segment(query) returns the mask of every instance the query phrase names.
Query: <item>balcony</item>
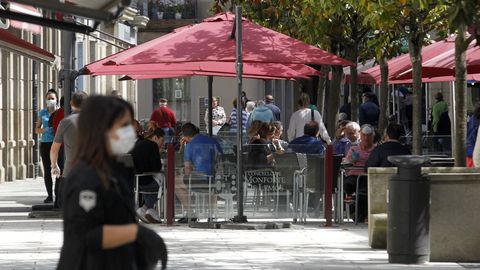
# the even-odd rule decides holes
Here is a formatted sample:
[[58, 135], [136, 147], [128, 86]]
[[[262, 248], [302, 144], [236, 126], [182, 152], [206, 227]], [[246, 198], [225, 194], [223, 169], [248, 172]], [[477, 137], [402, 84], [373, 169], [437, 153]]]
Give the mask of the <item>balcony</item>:
[[137, 0], [132, 2], [132, 6], [136, 8], [139, 11], [140, 15], [148, 17], [150, 20], [146, 28], [140, 31], [155, 32], [168, 32], [175, 28], [194, 23], [197, 21], [197, 0]]

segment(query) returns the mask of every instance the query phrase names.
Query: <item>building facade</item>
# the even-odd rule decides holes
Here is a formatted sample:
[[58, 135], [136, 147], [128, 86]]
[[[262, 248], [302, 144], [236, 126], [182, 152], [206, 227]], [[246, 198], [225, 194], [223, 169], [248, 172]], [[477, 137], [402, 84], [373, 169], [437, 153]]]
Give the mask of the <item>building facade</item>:
[[[62, 52], [62, 31], [52, 28], [40, 27], [40, 33], [34, 33], [27, 28], [15, 28], [10, 25], [4, 29], [22, 39], [38, 46], [55, 55], [58, 61], [50, 64], [37, 62], [27, 56], [12, 51], [6, 46], [0, 46], [0, 147], [1, 151], [0, 160], [0, 182], [36, 177], [37, 173], [42, 176], [39, 156], [34, 146], [38, 145], [35, 139], [34, 131], [36, 116], [34, 112], [35, 106], [39, 111], [45, 107], [45, 93], [50, 89], [55, 89], [61, 97], [63, 93], [62, 85], [59, 81], [59, 73], [63, 59]], [[136, 42], [136, 27], [129, 26], [122, 22], [117, 21], [107, 24], [102, 24], [97, 31], [89, 35], [75, 34], [75, 69], [81, 69], [84, 65], [110, 55], [130, 46]], [[76, 90], [83, 90], [90, 94], [108, 94], [113, 90], [117, 90], [123, 98], [129, 101], [137, 108], [137, 83], [133, 81], [119, 81], [117, 76], [101, 77], [79, 76], [75, 83]], [[90, 24], [93, 22], [83, 19], [79, 19], [79, 23]], [[130, 36], [129, 40], [122, 32], [128, 32]]]

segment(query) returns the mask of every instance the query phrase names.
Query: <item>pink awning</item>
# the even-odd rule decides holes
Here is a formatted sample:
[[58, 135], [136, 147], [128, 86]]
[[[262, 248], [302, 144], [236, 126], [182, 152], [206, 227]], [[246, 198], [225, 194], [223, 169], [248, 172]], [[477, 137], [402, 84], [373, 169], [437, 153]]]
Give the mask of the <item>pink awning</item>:
[[[454, 49], [455, 43], [455, 38], [448, 38], [424, 47], [422, 50], [422, 64], [429, 60], [449, 50]], [[408, 53], [399, 56], [388, 61], [389, 69], [389, 80], [398, 80], [398, 76], [412, 68], [410, 57]], [[381, 82], [381, 74], [379, 66], [376, 66], [361, 73], [370, 75], [374, 79], [377, 84]]]
[[39, 61], [50, 64], [55, 60], [55, 56], [49, 52], [41, 48], [18, 37], [12, 34], [5, 30], [0, 29], [0, 47], [13, 52], [33, 59]]

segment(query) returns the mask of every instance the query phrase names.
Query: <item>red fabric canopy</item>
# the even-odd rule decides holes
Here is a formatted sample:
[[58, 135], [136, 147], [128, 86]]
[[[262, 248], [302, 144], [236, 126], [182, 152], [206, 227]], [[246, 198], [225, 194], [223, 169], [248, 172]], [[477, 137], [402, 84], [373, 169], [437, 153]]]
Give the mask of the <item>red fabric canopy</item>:
[[[181, 74], [187, 71], [186, 75], [193, 76], [189, 74], [194, 71], [206, 73], [222, 73], [236, 75], [235, 62], [216, 62], [210, 61], [208, 62], [195, 62], [173, 63], [142, 64], [124, 65], [117, 66], [111, 65], [101, 65], [91, 64], [97, 66], [91, 71], [89, 67], [90, 74], [95, 76], [102, 75], [123, 75], [136, 76], [147, 75], [151, 78], [160, 78], [151, 76], [155, 75], [157, 76], [163, 73], [168, 74], [177, 73]], [[313, 75], [322, 75], [319, 71], [305, 65], [288, 65], [273, 63], [244, 63], [244, 67], [243, 71], [245, 76], [268, 77], [285, 78], [289, 79], [294, 78], [302, 78], [306, 79]]]
[[[234, 15], [230, 13], [222, 13], [216, 16], [206, 19], [201, 23], [179, 28], [172, 33], [142, 44], [134, 48], [122, 52], [110, 57], [104, 63], [108, 65], [117, 65], [140, 64], [217, 61], [232, 62], [236, 61], [235, 48], [235, 40], [230, 38], [234, 22]], [[352, 63], [337, 56], [270, 29], [263, 27], [244, 19], [243, 24], [243, 62], [250, 62], [296, 64], [329, 65], [353, 65]]]
[[[119, 79], [122, 80], [139, 80], [148, 79], [169, 78], [176, 78], [196, 76], [206, 76], [229, 77], [236, 77], [236, 74], [229, 73], [213, 72], [191, 71], [175, 71], [173, 72], [164, 72], [154, 73], [147, 75], [128, 75]], [[265, 80], [267, 79], [271, 80], [286, 79], [281, 77], [260, 76], [244, 74], [243, 77], [253, 79], [261, 79]]]
[[[422, 78], [422, 82], [424, 83], [441, 82], [449, 82], [454, 81], [456, 80], [455, 76], [438, 76], [440, 77]], [[390, 80], [389, 83], [394, 84], [411, 84], [414, 80], [410, 78], [411, 79], [394, 80]], [[470, 74], [472, 75], [467, 75], [467, 80], [480, 81], [480, 74]]]
[[[428, 61], [424, 64], [424, 68], [427, 72], [426, 76], [433, 77], [444, 75], [448, 75], [455, 76], [455, 49], [452, 49]], [[476, 42], [472, 42], [469, 46], [466, 52], [466, 56], [467, 74], [476, 74], [480, 73], [480, 47], [476, 46]], [[409, 76], [406, 73], [405, 76]]]
[[[429, 60], [449, 50], [454, 49], [455, 43], [455, 38], [448, 38], [443, 40], [424, 47], [422, 50], [422, 62], [424, 63]], [[399, 80], [398, 76], [412, 68], [411, 62], [409, 54], [404, 54], [399, 56], [388, 61], [389, 77], [389, 81], [394, 80]], [[380, 66], [376, 66], [361, 73], [371, 75], [377, 84], [381, 82], [381, 77]]]
[[55, 56], [49, 52], [12, 34], [5, 30], [0, 29], [0, 47], [31, 58], [35, 60], [40, 61], [47, 63], [51, 63], [55, 60]]

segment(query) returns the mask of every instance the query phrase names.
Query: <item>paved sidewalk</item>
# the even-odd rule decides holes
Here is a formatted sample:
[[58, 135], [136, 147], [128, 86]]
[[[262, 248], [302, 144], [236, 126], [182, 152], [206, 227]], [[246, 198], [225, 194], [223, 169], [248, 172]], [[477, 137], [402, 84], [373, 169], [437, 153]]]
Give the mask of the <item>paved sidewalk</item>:
[[[369, 249], [366, 226], [347, 225], [333, 228], [321, 228], [313, 223], [306, 226], [294, 226], [290, 229], [249, 231], [245, 230], [222, 230], [192, 229], [185, 226], [152, 226], [165, 240], [169, 249], [169, 269], [339, 269], [480, 269], [480, 264], [433, 263], [425, 265], [389, 265], [386, 251]], [[58, 260], [60, 248], [62, 244], [62, 221], [58, 219], [27, 219], [30, 205], [43, 201], [45, 194], [42, 180], [26, 180], [0, 184], [0, 270], [17, 269], [54, 269]]]

